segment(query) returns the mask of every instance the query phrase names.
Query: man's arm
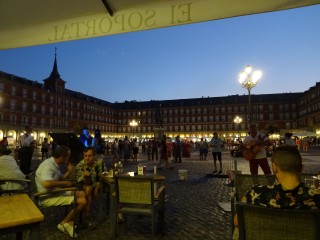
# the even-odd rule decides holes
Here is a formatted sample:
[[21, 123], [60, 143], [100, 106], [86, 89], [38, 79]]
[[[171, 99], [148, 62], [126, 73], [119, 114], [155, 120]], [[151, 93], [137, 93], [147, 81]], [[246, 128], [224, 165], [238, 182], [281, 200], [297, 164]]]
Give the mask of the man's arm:
[[67, 181], [63, 180], [65, 181], [49, 180], [44, 180], [43, 182], [42, 180], [42, 185], [44, 188], [51, 189], [61, 187], [69, 187], [73, 186], [73, 182], [71, 181]]

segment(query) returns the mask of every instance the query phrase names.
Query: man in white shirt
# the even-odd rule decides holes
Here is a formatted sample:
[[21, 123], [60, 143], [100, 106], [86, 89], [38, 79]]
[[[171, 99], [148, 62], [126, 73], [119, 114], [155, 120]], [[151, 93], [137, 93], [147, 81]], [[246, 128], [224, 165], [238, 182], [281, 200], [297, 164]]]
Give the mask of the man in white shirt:
[[257, 130], [257, 128], [256, 124], [252, 123], [251, 123], [249, 127], [249, 136], [248, 136], [244, 139], [243, 144], [247, 146], [247, 148], [252, 148], [253, 146], [256, 150], [258, 145], [259, 149], [260, 148], [258, 152], [256, 154], [252, 159], [247, 159], [249, 160], [250, 170], [251, 174], [258, 174], [258, 167], [260, 166], [264, 173], [265, 174], [271, 174], [271, 170], [269, 165], [268, 162], [265, 147], [266, 142], [268, 141], [268, 137], [265, 135], [260, 134]]
[[[43, 192], [63, 187], [69, 187], [73, 185], [73, 182], [66, 180], [67, 178], [73, 170], [73, 166], [69, 162], [70, 152], [68, 147], [60, 145], [56, 148], [51, 158], [47, 159], [40, 164], [36, 172], [35, 180], [36, 182], [38, 192]], [[73, 203], [75, 199], [73, 194], [62, 193], [64, 194], [58, 194], [53, 197], [45, 197], [40, 200], [40, 204], [46, 207], [54, 206], [58, 206], [69, 205]], [[73, 229], [73, 218], [75, 213], [73, 208], [67, 215], [57, 226], [58, 229], [64, 233], [69, 234], [70, 238], [74, 236]], [[76, 191], [76, 199], [77, 211], [81, 211], [86, 206], [87, 202], [85, 194], [83, 191]], [[60, 171], [59, 166], [64, 164], [68, 164], [67, 172], [63, 174]]]
[[20, 143], [21, 147], [19, 151], [20, 167], [21, 171], [25, 174], [29, 174], [30, 172], [31, 161], [32, 159], [34, 148], [35, 142], [34, 137], [30, 134], [32, 133], [32, 129], [30, 126], [26, 126], [25, 129], [26, 133], [20, 137]]

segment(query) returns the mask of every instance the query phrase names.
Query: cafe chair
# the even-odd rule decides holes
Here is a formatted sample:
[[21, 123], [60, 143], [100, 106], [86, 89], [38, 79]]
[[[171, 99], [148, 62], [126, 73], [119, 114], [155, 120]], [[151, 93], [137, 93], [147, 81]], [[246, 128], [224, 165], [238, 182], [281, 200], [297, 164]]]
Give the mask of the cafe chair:
[[9, 178], [5, 179], [0, 179], [0, 196], [3, 195], [14, 194], [25, 193], [31, 196], [31, 182], [29, 179], [19, 178]]
[[158, 230], [163, 227], [164, 221], [165, 190], [165, 186], [161, 186], [154, 192], [155, 182], [152, 176], [136, 176], [132, 177], [128, 176], [117, 176], [116, 179], [117, 192], [118, 208], [118, 214], [122, 214], [124, 221], [126, 230], [127, 228], [127, 215], [136, 215], [147, 216], [151, 217], [152, 223], [152, 236], [156, 232], [154, 231], [156, 219], [158, 226]]
[[320, 216], [320, 210], [289, 210], [270, 208], [262, 207], [244, 203], [237, 203], [236, 207], [239, 226], [239, 240], [281, 240], [285, 239], [288, 240], [300, 240], [304, 239], [313, 240], [320, 240], [319, 222]]
[[231, 196], [231, 231], [231, 235], [233, 234], [234, 228], [233, 216], [235, 215], [236, 211], [235, 207], [237, 202], [241, 201], [241, 199], [251, 188], [253, 186], [258, 184], [263, 185], [268, 185], [273, 184], [275, 180], [275, 176], [273, 175], [261, 175], [243, 174], [237, 173], [236, 175], [235, 173], [234, 184], [234, 188], [232, 189]]
[[[38, 192], [35, 179], [35, 171], [27, 175], [31, 182], [32, 199], [41, 212], [43, 212], [45, 219], [47, 219], [53, 214], [46, 214], [47, 210], [52, 209], [53, 209], [55, 213], [59, 208], [63, 208], [64, 210], [64, 214], [68, 214], [67, 213], [72, 207], [76, 212], [76, 187], [61, 188], [44, 192]], [[41, 198], [45, 196], [46, 198], [51, 196], [54, 197], [58, 195], [56, 194], [61, 194], [72, 191], [74, 195], [74, 201], [75, 202], [70, 205], [66, 205], [54, 206], [46, 207], [41, 204]], [[76, 217], [74, 217], [73, 222], [74, 220], [74, 226], [73, 224], [74, 229], [76, 226]], [[75, 229], [74, 230], [73, 228], [74, 235], [75, 233]]]

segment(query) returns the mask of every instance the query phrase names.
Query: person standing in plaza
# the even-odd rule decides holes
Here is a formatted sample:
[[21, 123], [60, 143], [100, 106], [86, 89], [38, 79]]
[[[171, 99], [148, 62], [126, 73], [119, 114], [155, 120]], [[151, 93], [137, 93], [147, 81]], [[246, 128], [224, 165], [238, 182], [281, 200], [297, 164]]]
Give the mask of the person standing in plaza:
[[44, 140], [41, 145], [42, 160], [43, 162], [43, 160], [48, 158], [48, 153], [50, 144], [48, 143], [48, 139], [46, 138], [44, 138]]
[[30, 172], [31, 162], [34, 150], [35, 142], [34, 137], [30, 134], [32, 133], [32, 129], [30, 126], [26, 126], [25, 129], [25, 134], [23, 134], [20, 138], [20, 145], [21, 147], [19, 151], [20, 166], [20, 170], [25, 174], [29, 174]]
[[214, 132], [214, 134], [213, 138], [212, 138], [210, 143], [212, 148], [212, 153], [214, 162], [214, 166], [215, 170], [214, 169], [213, 173], [217, 173], [217, 160], [219, 161], [219, 171], [218, 173], [221, 174], [222, 172], [222, 152], [221, 147], [223, 144], [223, 140], [219, 138], [217, 132]]
[[82, 135], [81, 135], [79, 140], [80, 140], [84, 147], [94, 146], [94, 140], [92, 136], [90, 135], [89, 130], [86, 126], [82, 131]]
[[101, 133], [99, 129], [96, 129], [94, 134], [93, 143], [94, 141], [93, 145], [96, 153], [100, 158], [103, 158], [103, 156], [105, 153], [106, 149], [105, 142], [101, 135]]
[[7, 137], [3, 137], [3, 138], [0, 142], [0, 146], [8, 147], [9, 143], [8, 142]]
[[[268, 137], [265, 135], [263, 135], [258, 132], [256, 124], [252, 123], [249, 126], [249, 136], [248, 136], [244, 139], [242, 147], [244, 147], [243, 155], [244, 154], [246, 159], [249, 160], [250, 172], [252, 174], [258, 174], [258, 167], [260, 166], [264, 173], [264, 174], [268, 175], [272, 173], [270, 167], [268, 163], [265, 146], [268, 141]], [[245, 154], [248, 153], [247, 155]]]
[[175, 140], [174, 155], [174, 160], [177, 164], [177, 162], [181, 163], [182, 161], [182, 149], [183, 151], [182, 147], [182, 143], [180, 139], [180, 137], [181, 136], [177, 135]]
[[125, 137], [122, 142], [122, 154], [124, 161], [125, 162], [126, 162], [130, 159], [131, 155], [130, 140], [129, 142], [128, 136], [125, 136]]
[[168, 153], [167, 155], [168, 151], [166, 150], [168, 150], [167, 146], [166, 135], [163, 135], [163, 136], [160, 143], [160, 160], [158, 165], [158, 169], [160, 170], [162, 169], [161, 166], [163, 162], [165, 162], [166, 168], [169, 169], [170, 167], [169, 168]]
[[156, 141], [156, 137], [154, 137], [154, 139], [152, 141], [152, 161], [153, 161], [155, 156], [156, 160], [157, 162], [158, 160], [158, 146], [159, 144], [157, 140]]
[[291, 138], [293, 134], [291, 133], [285, 133], [284, 140], [283, 144], [285, 145], [296, 146], [295, 141], [295, 140]]

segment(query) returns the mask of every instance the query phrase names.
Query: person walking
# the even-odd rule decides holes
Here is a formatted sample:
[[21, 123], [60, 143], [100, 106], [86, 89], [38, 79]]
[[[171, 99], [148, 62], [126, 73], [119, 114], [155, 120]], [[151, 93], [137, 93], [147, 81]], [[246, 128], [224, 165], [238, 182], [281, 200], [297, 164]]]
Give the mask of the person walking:
[[223, 144], [223, 140], [219, 138], [217, 132], [214, 132], [213, 137], [210, 143], [212, 148], [212, 152], [214, 163], [214, 169], [213, 173], [217, 173], [217, 160], [219, 161], [219, 171], [218, 173], [221, 174], [222, 172], [222, 152], [221, 147]]

